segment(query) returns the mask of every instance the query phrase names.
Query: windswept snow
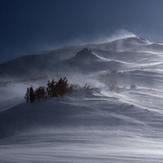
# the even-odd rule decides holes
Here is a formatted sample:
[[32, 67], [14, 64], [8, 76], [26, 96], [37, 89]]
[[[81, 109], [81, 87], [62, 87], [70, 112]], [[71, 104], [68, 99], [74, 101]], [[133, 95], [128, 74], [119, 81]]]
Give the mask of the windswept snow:
[[[0, 73], [3, 78], [0, 83], [1, 96], [0, 99], [0, 162], [11, 163], [46, 162], [65, 163], [90, 163], [94, 162], [101, 163], [162, 163], [163, 157], [163, 59], [163, 45], [151, 42], [134, 35], [128, 35], [128, 36], [116, 38], [104, 43], [93, 44], [65, 49], [56, 50], [54, 56], [52, 52], [47, 55], [34, 57], [33, 61], [30, 56], [5, 63], [0, 65]], [[38, 101], [32, 104], [26, 104], [23, 98], [26, 87], [32, 85], [35, 87], [46, 83], [44, 82], [53, 76], [57, 78], [62, 75], [66, 75], [71, 83], [83, 86], [86, 82], [95, 89], [89, 91], [79, 90], [62, 98], [53, 98], [43, 101]], [[56, 58], [57, 52], [60, 52], [60, 58]], [[110, 89], [112, 85], [116, 87], [115, 91]], [[135, 89], [131, 89], [131, 85], [135, 85]], [[66, 50], [69, 54], [66, 58]], [[30, 61], [30, 68], [27, 66]], [[21, 67], [24, 67], [22, 71]]]

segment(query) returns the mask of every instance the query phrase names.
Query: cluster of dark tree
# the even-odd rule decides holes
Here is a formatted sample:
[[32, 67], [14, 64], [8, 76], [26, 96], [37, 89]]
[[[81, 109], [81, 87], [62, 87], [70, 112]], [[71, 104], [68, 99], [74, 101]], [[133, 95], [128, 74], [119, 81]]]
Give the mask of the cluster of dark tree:
[[65, 95], [67, 93], [72, 91], [73, 87], [72, 85], [68, 83], [68, 81], [66, 77], [62, 78], [58, 79], [60, 80], [54, 81], [56, 80], [48, 81], [47, 86], [39, 87], [38, 88], [34, 90], [32, 86], [29, 89], [28, 87], [25, 95], [25, 98], [27, 103], [32, 103], [37, 100], [48, 99], [46, 98], [53, 97], [61, 97]]

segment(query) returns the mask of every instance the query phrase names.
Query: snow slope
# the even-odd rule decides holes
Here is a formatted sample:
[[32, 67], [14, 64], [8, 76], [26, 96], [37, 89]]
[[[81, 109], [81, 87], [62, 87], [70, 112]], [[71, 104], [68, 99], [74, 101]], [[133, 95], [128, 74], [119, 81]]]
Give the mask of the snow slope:
[[[11, 163], [45, 162], [68, 163], [93, 163], [107, 163], [162, 163], [163, 157], [163, 79], [163, 50], [161, 44], [153, 43], [136, 36], [122, 38], [106, 43], [90, 44], [83, 47], [69, 48], [68, 55], [66, 58], [66, 49], [60, 49], [60, 58], [55, 58], [56, 54], [41, 55], [36, 57], [34, 61], [28, 56], [0, 65], [6, 77], [1, 82], [3, 85], [0, 89], [3, 93], [0, 98], [0, 162]], [[86, 82], [97, 89], [90, 91], [81, 90], [67, 95], [63, 98], [52, 98], [45, 101], [39, 101], [32, 104], [28, 104], [24, 103], [23, 96], [25, 88], [32, 83], [35, 87], [44, 83], [47, 73], [50, 77], [51, 74], [58, 76], [64, 72], [72, 83], [82, 85]], [[22, 80], [24, 71], [27, 72], [26, 76], [34, 77], [30, 70], [35, 70], [35, 75], [39, 73], [40, 67], [44, 63], [42, 74], [45, 78], [34, 80], [30, 77], [29, 81]], [[109, 87], [111, 83], [116, 83], [119, 88], [118, 91], [111, 91]], [[136, 89], [130, 89], [130, 84], [136, 84]], [[14, 79], [9, 82], [3, 87], [7, 79]], [[51, 62], [52, 56], [57, 62]], [[24, 66], [30, 63], [30, 68]], [[22, 71], [21, 66], [25, 67]], [[51, 73], [52, 69], [55, 72]]]

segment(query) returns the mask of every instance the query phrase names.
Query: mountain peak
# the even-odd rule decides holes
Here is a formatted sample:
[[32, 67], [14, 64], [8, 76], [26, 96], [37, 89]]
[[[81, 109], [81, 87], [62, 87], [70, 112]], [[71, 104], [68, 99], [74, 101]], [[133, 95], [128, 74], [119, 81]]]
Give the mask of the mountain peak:
[[84, 55], [82, 54], [88, 54], [92, 53], [92, 50], [87, 48], [84, 48], [78, 52], [77, 55], [82, 55], [80, 54]]
[[84, 48], [78, 52], [77, 53], [75, 57], [77, 58], [84, 59], [93, 59], [94, 58], [95, 60], [96, 56], [92, 53], [94, 52], [90, 49], [88, 48]]
[[94, 53], [91, 49], [87, 48], [84, 48], [82, 49], [78, 52], [77, 53], [75, 56], [70, 59], [71, 60], [76, 61], [74, 62], [78, 62], [85, 61], [83, 62], [96, 61], [100, 59], [94, 54]]

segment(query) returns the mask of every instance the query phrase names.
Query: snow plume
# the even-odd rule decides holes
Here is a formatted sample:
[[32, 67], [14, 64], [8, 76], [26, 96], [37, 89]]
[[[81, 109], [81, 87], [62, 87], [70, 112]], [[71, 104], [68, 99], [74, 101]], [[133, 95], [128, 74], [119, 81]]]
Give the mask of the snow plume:
[[120, 29], [114, 32], [114, 33], [109, 35], [107, 34], [106, 33], [93, 38], [94, 39], [90, 39], [89, 43], [98, 43], [96, 44], [102, 43], [104, 43], [108, 42], [106, 43], [112, 42], [118, 40], [129, 38], [137, 37], [137, 38], [139, 37], [135, 34], [127, 30], [123, 29]]
[[[99, 43], [106, 42], [110, 42], [123, 39], [135, 37], [139, 37], [137, 35], [127, 30], [123, 29], [120, 29], [114, 32], [114, 33], [108, 36], [108, 34], [103, 34], [93, 38], [94, 39], [89, 39], [89, 41], [87, 43]], [[76, 40], [76, 42], [80, 44], [83, 44], [87, 42], [85, 41], [87, 40], [80, 41], [82, 40]]]
[[136, 37], [138, 36], [133, 33], [123, 29], [119, 30], [118, 30], [113, 34], [111, 35], [107, 38], [105, 38], [105, 42], [110, 42], [118, 40], [123, 39], [134, 37]]
[[109, 35], [106, 33], [101, 34], [93, 36], [89, 35], [91, 36], [87, 36], [80, 38], [76, 38], [69, 40], [67, 40], [59, 44], [60, 43], [54, 43], [50, 45], [49, 44], [47, 45], [41, 45], [41, 49], [40, 46], [35, 48], [38, 49], [41, 51], [53, 50], [55, 49], [68, 47], [75, 46], [79, 45], [82, 46], [89, 44], [103, 43], [108, 42], [116, 41], [116, 40], [128, 38], [133, 37], [137, 37], [137, 35], [124, 29], [120, 29], [116, 31], [113, 34]]

